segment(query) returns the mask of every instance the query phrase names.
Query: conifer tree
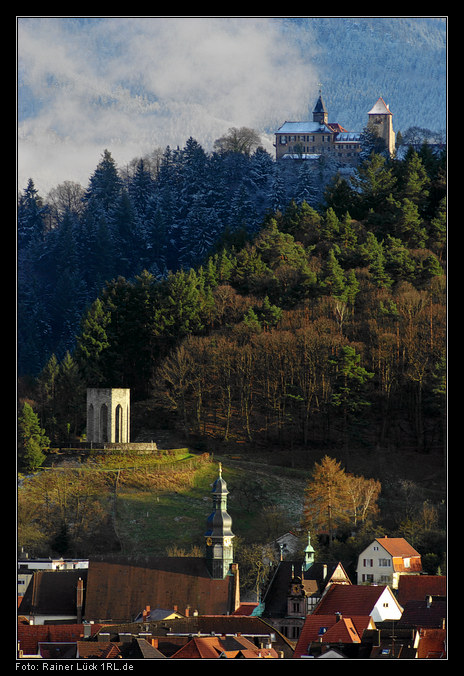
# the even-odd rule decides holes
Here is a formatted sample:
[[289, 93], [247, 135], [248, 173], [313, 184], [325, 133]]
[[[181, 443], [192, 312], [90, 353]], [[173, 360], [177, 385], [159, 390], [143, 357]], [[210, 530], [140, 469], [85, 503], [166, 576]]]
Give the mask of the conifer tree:
[[37, 416], [30, 405], [25, 401], [19, 420], [19, 435], [18, 439], [19, 443], [19, 453], [21, 464], [25, 470], [34, 471], [38, 469], [42, 464], [46, 457], [43, 451], [48, 447], [50, 442], [44, 431], [40, 426]]
[[107, 334], [107, 327], [110, 320], [110, 316], [108, 312], [104, 310], [101, 300], [97, 298], [92, 305], [87, 314], [83, 319], [81, 332], [79, 336], [75, 354], [75, 358], [78, 364], [85, 383], [87, 387], [101, 387], [106, 385], [106, 374], [103, 369], [102, 359], [105, 351], [109, 345]]
[[48, 210], [47, 206], [44, 206], [32, 179], [29, 179], [28, 184], [19, 198], [18, 207], [18, 223], [17, 227], [18, 239], [18, 250], [22, 251], [33, 242], [38, 242], [42, 241], [45, 233], [45, 216]]

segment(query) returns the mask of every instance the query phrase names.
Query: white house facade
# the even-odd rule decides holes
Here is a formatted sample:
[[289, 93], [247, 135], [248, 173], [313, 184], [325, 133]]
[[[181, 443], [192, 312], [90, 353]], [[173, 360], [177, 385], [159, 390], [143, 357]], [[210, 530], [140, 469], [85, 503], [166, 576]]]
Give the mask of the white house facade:
[[385, 584], [397, 590], [400, 575], [420, 574], [422, 569], [420, 554], [403, 538], [391, 538], [385, 537], [374, 540], [358, 557], [357, 574], [357, 584]]

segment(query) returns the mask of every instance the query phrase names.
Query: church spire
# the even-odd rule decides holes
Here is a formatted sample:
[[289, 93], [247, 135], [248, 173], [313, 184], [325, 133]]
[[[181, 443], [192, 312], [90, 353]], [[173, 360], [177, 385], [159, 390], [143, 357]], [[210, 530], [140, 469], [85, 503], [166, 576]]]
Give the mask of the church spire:
[[328, 124], [328, 113], [326, 109], [325, 104], [322, 98], [322, 93], [319, 89], [319, 97], [316, 103], [315, 107], [313, 111], [313, 122], [317, 122], [321, 124]]
[[222, 466], [219, 462], [218, 477], [215, 481], [212, 488], [212, 494], [213, 510], [207, 520], [207, 529], [205, 533], [206, 541], [206, 559], [209, 571], [214, 579], [224, 579], [228, 573], [230, 566], [233, 562], [233, 551], [232, 540], [234, 537], [232, 530], [232, 520], [227, 511], [227, 495], [229, 494], [225, 480], [222, 477]]
[[304, 551], [304, 562], [303, 566], [305, 571], [309, 570], [314, 562], [314, 557], [315, 551], [311, 544], [310, 539], [310, 533], [308, 530], [308, 543]]

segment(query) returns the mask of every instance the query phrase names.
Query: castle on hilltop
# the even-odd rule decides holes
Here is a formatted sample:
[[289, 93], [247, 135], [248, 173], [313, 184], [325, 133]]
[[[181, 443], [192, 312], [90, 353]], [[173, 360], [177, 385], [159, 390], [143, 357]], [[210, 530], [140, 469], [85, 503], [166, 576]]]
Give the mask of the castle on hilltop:
[[[319, 96], [312, 114], [314, 120], [310, 121], [292, 122], [286, 121], [275, 133], [276, 160], [287, 159], [309, 160], [323, 157], [333, 159], [341, 164], [355, 166], [358, 162], [361, 149], [361, 132], [352, 132], [348, 131], [338, 123], [328, 122], [328, 113], [320, 91]], [[367, 127], [377, 135], [384, 139], [388, 152], [393, 155], [395, 147], [395, 135], [392, 124], [392, 114], [384, 100], [380, 97], [368, 113], [368, 120]]]

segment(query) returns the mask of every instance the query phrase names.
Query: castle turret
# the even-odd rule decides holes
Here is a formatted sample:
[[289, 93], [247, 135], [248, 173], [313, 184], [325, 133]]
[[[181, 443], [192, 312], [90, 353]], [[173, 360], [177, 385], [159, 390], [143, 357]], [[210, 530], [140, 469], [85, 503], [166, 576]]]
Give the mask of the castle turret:
[[390, 156], [393, 156], [395, 149], [395, 134], [393, 130], [392, 119], [392, 114], [388, 106], [384, 101], [382, 97], [380, 97], [372, 108], [368, 113], [368, 128], [384, 140]]

